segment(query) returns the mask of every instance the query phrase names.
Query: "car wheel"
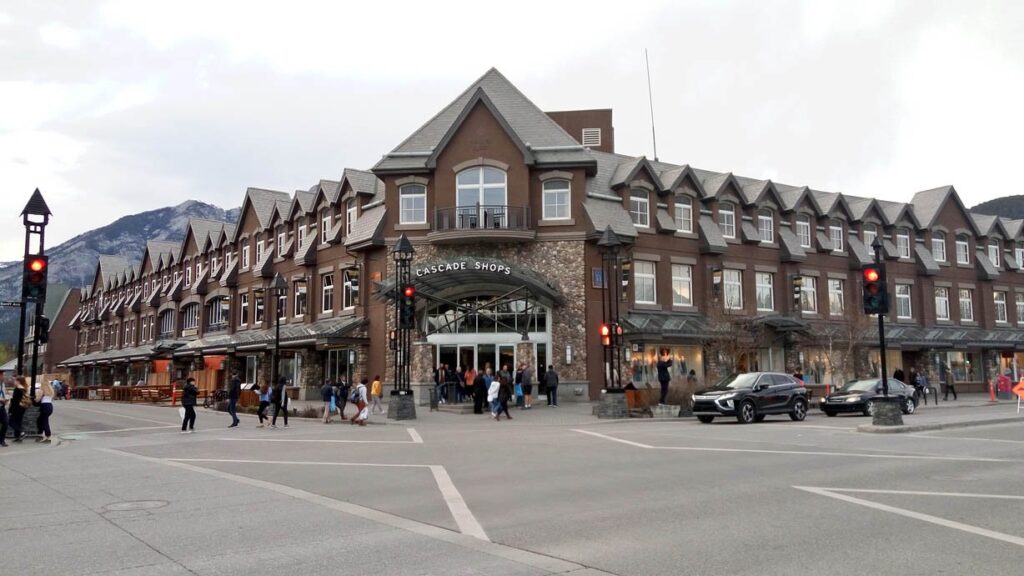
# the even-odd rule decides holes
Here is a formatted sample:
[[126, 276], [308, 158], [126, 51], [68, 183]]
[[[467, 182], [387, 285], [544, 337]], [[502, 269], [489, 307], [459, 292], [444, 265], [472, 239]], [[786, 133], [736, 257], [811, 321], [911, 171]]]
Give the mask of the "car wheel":
[[865, 405], [864, 414], [866, 416], [874, 416], [876, 408], [875, 401], [870, 399]]
[[713, 416], [701, 415], [697, 417], [699, 421], [699, 422], [707, 424], [713, 422], [713, 421], [715, 417]]
[[766, 416], [767, 415], [759, 414], [754, 417], [754, 421], [757, 422], [763, 422]]
[[757, 415], [754, 403], [748, 400], [740, 404], [737, 414], [737, 421], [743, 424], [748, 424], [754, 422]]
[[836, 412], [831, 410], [824, 410], [824, 413], [829, 417], [834, 417], [836, 416]]
[[908, 415], [913, 414], [916, 410], [916, 405], [912, 397], [907, 397], [904, 402], [903, 413]]
[[794, 404], [793, 408], [789, 415], [792, 421], [803, 421], [807, 414], [807, 406], [806, 402], [802, 399], [797, 399]]

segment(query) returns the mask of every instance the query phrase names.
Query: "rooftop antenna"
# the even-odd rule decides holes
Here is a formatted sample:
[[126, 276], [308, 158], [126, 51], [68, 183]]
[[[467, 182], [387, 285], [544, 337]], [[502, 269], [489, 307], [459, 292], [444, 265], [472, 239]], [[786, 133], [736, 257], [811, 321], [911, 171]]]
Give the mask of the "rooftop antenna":
[[644, 48], [645, 61], [647, 77], [648, 91], [650, 112], [651, 118], [652, 138], [654, 161], [658, 161], [657, 147], [656, 140], [655, 122], [653, 106], [653, 101], [648, 53], [647, 48]]

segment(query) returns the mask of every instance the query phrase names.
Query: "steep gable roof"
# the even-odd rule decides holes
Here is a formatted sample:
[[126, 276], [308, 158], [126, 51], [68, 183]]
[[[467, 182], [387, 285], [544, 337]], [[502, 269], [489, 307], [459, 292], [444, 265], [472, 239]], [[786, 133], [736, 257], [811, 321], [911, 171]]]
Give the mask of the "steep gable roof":
[[970, 213], [971, 218], [975, 227], [976, 233], [979, 237], [984, 237], [988, 236], [994, 232], [999, 232], [995, 228], [997, 220], [995, 216], [977, 213]]
[[659, 175], [661, 182], [661, 189], [668, 191], [673, 191], [677, 188], [682, 185], [684, 181], [689, 181], [700, 197], [704, 196], [704, 190], [699, 178], [693, 169], [688, 165], [681, 166], [662, 170]]
[[287, 212], [288, 220], [294, 219], [298, 212], [305, 213], [312, 213], [315, 209], [315, 202], [317, 195], [315, 191], [318, 190], [318, 186], [313, 186], [310, 191], [297, 190]]
[[180, 247], [181, 251], [185, 251], [187, 247], [187, 242], [190, 235], [194, 238], [198, 253], [202, 253], [206, 250], [212, 234], [221, 230], [223, 226], [223, 222], [209, 219], [190, 218], [188, 225], [188, 229]]
[[373, 172], [349, 168], [345, 168], [338, 186], [339, 191], [345, 189], [346, 184], [354, 193], [369, 196], [375, 201], [383, 198], [384, 188], [384, 183]]
[[247, 190], [241, 209], [239, 224], [244, 217], [247, 204], [251, 204], [256, 215], [260, 228], [267, 229], [271, 226], [275, 209], [279, 202], [289, 203], [291, 199], [290, 195], [284, 192], [249, 187]]
[[496, 69], [491, 68], [453, 101], [401, 143], [373, 167], [374, 172], [421, 169], [430, 168], [433, 160], [472, 108], [478, 104], [487, 106], [524, 152], [528, 163], [556, 160], [565, 163], [595, 164], [593, 157], [559, 125], [528, 99]]
[[718, 173], [696, 169], [695, 172], [701, 179], [701, 184], [705, 192], [705, 198], [713, 197], [717, 198], [725, 189], [731, 185], [742, 199], [742, 185], [731, 172], [727, 173]]
[[876, 204], [883, 217], [885, 224], [891, 226], [896, 224], [905, 217], [915, 222], [913, 214], [910, 210], [908, 205], [903, 203], [883, 200], [876, 200]]
[[634, 180], [642, 171], [646, 172], [651, 181], [651, 185], [660, 190], [660, 179], [658, 174], [644, 156], [633, 158], [619, 164], [613, 173], [609, 183], [610, 187], [614, 189], [627, 185]]
[[938, 214], [950, 199], [954, 201], [966, 220], [976, 233], [978, 232], [972, 217], [953, 186], [948, 185], [915, 193], [911, 201], [914, 213], [922, 228], [929, 228], [934, 225]]

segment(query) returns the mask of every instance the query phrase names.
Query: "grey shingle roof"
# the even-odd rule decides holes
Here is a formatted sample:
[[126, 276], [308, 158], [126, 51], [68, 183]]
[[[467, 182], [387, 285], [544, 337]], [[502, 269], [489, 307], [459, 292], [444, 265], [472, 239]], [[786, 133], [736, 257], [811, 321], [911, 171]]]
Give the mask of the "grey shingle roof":
[[570, 147], [571, 150], [552, 151], [562, 158], [569, 157], [570, 161], [593, 162], [590, 154], [555, 122], [528, 99], [498, 71], [492, 68], [470, 86], [452, 102], [401, 143], [375, 166], [374, 170], [414, 169], [426, 167], [428, 158], [435, 152], [452, 127], [463, 115], [468, 105], [479, 99], [479, 94], [483, 94], [519, 140], [533, 149], [538, 162], [548, 161], [548, 152], [542, 149], [553, 147]]
[[700, 232], [700, 249], [702, 253], [722, 254], [727, 251], [728, 245], [718, 226], [709, 215], [701, 214], [698, 221]]
[[930, 251], [921, 244], [917, 244], [914, 248], [914, 252], [919, 270], [926, 276], [932, 276], [938, 274], [940, 270], [940, 267], [934, 259]]
[[859, 237], [856, 234], [852, 233], [847, 236], [847, 246], [852, 259], [852, 263], [859, 267], [865, 265], [870, 264], [874, 261], [871, 249], [865, 246]]
[[783, 227], [779, 229], [780, 244], [782, 259], [785, 262], [802, 262], [806, 260], [806, 253], [799, 240], [789, 227]]
[[996, 280], [999, 276], [999, 272], [998, 270], [989, 259], [987, 253], [983, 250], [977, 250], [976, 255], [976, 267], [975, 265], [979, 280]]
[[346, 181], [356, 194], [372, 196], [372, 202], [383, 198], [384, 190], [384, 183], [371, 172], [349, 168], [346, 168], [343, 172], [342, 178], [338, 186], [339, 190], [343, 188]]
[[996, 218], [997, 217], [985, 214], [971, 213], [971, 218], [975, 226], [976, 231], [978, 235], [983, 237], [991, 234], [996, 223]]
[[320, 182], [320, 189], [324, 194], [329, 203], [333, 204], [336, 203], [340, 194], [340, 182], [331, 180], [322, 179]]
[[223, 227], [224, 223], [220, 221], [205, 219], [191, 218], [188, 225], [198, 247], [202, 251], [208, 241], [214, 233], [219, 234]]
[[385, 206], [381, 205], [362, 212], [357, 219], [353, 226], [352, 232], [345, 240], [345, 246], [352, 246], [364, 244], [368, 242], [372, 244], [378, 244], [384, 242], [381, 234], [385, 213]]
[[314, 211], [315, 207], [315, 200], [316, 196], [315, 192], [297, 190], [294, 195], [294, 197], [289, 211], [289, 215], [293, 215], [296, 209], [297, 209], [304, 213], [310, 213]]
[[105, 285], [113, 280], [120, 274], [130, 267], [129, 261], [125, 258], [121, 256], [111, 255], [98, 255], [98, 269], [100, 276], [101, 285]]
[[591, 223], [591, 233], [601, 233], [606, 227], [611, 226], [613, 232], [621, 237], [636, 238], [637, 232], [628, 213], [619, 202], [594, 198], [586, 198], [583, 207]]
[[895, 225], [900, 219], [907, 209], [907, 205], [902, 203], [882, 200], [875, 200], [883, 216], [885, 217], [887, 225]]
[[263, 229], [267, 229], [271, 226], [273, 215], [278, 202], [283, 201], [287, 204], [290, 200], [290, 196], [284, 192], [255, 188], [249, 187], [246, 192], [246, 200], [251, 203], [257, 216], [258, 222]]
[[314, 229], [307, 234], [302, 244], [297, 247], [295, 251], [295, 263], [300, 265], [309, 266], [315, 264], [317, 252], [315, 246], [319, 243], [317, 230]]
[[915, 214], [923, 226], [927, 228], [934, 224], [935, 219], [946, 201], [954, 191], [952, 186], [945, 186], [915, 193], [911, 202]]
[[658, 208], [656, 211], [655, 220], [658, 231], [662, 231], [672, 233], [676, 232], [677, 228], [674, 219], [669, 215], [667, 210], [663, 208]]

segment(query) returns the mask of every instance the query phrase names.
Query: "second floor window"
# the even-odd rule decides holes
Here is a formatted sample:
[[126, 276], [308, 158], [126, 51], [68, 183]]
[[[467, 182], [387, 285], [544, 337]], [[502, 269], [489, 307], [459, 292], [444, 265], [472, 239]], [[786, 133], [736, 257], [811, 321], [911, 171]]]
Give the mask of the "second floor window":
[[810, 218], [805, 215], [799, 215], [796, 220], [795, 230], [801, 247], [806, 248], [811, 248], [811, 229]]
[[844, 250], [843, 231], [843, 227], [842, 222], [834, 221], [831, 222], [829, 227], [831, 240], [833, 245], [833, 251], [837, 252], [841, 252]]
[[343, 297], [342, 308], [347, 309], [353, 308], [358, 304], [359, 286], [359, 272], [353, 269], [343, 271]]
[[570, 186], [567, 180], [554, 179], [556, 180], [548, 180], [543, 183], [543, 219], [550, 220], [568, 219], [570, 216]]
[[766, 243], [774, 242], [774, 221], [772, 212], [767, 210], [763, 210], [758, 213], [758, 226], [759, 238], [761, 242]]
[[905, 229], [899, 229], [896, 234], [896, 241], [899, 258], [904, 259], [909, 259], [911, 255], [911, 240], [909, 231]]
[[192, 269], [190, 265], [186, 263], [184, 271], [185, 275], [184, 276], [184, 285], [187, 287], [191, 286], [192, 280]]
[[248, 242], [242, 247], [241, 256], [241, 268], [245, 269], [249, 268], [250, 264], [250, 252]]
[[278, 316], [278, 319], [283, 320], [287, 319], [287, 294], [283, 291], [277, 294], [276, 299], [276, 312]]
[[213, 299], [208, 306], [207, 317], [207, 326], [212, 329], [216, 329], [223, 328], [228, 322], [230, 315], [229, 299], [226, 297]]
[[1018, 245], [1015, 249], [1015, 257], [1018, 268], [1022, 271], [1024, 271], [1024, 246]]
[[765, 272], [755, 272], [756, 288], [756, 302], [758, 311], [770, 311], [774, 310], [774, 274]]
[[321, 290], [322, 302], [321, 311], [324, 313], [330, 313], [333, 309], [333, 294], [334, 290], [333, 273], [329, 273], [321, 275]]
[[973, 321], [973, 289], [959, 289], [959, 297], [960, 319], [962, 321]]
[[828, 281], [829, 310], [830, 316], [843, 316], [845, 311], [844, 290], [844, 282], [842, 279], [830, 278]]
[[295, 317], [300, 317], [306, 314], [307, 302], [307, 285], [305, 281], [296, 282], [294, 286], [294, 301], [293, 312]]
[[689, 233], [693, 233], [693, 208], [692, 199], [687, 196], [679, 196], [675, 198], [675, 224], [679, 232]]
[[248, 323], [249, 311], [249, 293], [244, 293], [239, 296], [239, 325], [244, 326]]
[[327, 237], [332, 227], [332, 221], [330, 209], [326, 209], [321, 212], [320, 231], [320, 235], [321, 243], [327, 243]]
[[896, 284], [895, 289], [897, 318], [906, 319], [912, 318], [911, 287], [909, 284]]
[[996, 268], [1000, 267], [1000, 257], [999, 259], [1000, 252], [1000, 248], [998, 240], [991, 240], [988, 245], [988, 257], [991, 262]]
[[654, 262], [644, 261], [637, 260], [634, 265], [635, 267], [635, 302], [642, 304], [654, 304], [657, 302], [656, 297], [656, 267]]
[[957, 263], [965, 265], [970, 264], [969, 242], [966, 238], [958, 237], [956, 240], [956, 253]]
[[260, 324], [264, 321], [265, 315], [265, 295], [258, 295], [254, 300], [254, 324]]
[[262, 261], [265, 248], [265, 241], [261, 238], [256, 241], [256, 249], [255, 254], [257, 262], [258, 263]]
[[400, 224], [419, 224], [426, 223], [426, 187], [420, 184], [409, 184], [401, 187], [399, 193], [400, 200], [399, 215], [399, 220]]
[[1015, 299], [1017, 319], [1017, 323], [1020, 324], [1024, 323], [1024, 295], [1017, 293]]
[[[283, 227], [278, 228], [276, 247], [278, 257], [284, 257], [284, 252], [286, 236], [286, 233]], [[260, 260], [259, 256], [257, 256], [257, 260]]]
[[175, 312], [172, 310], [165, 310], [160, 316], [160, 337], [163, 338], [173, 337], [174, 329], [174, 320]]
[[932, 249], [933, 257], [936, 262], [946, 262], [946, 238], [944, 234], [940, 232], [933, 232], [932, 237]]
[[306, 224], [304, 223], [299, 225], [298, 229], [297, 238], [297, 242], [298, 246], [302, 246], [305, 241], [308, 229]]
[[1005, 291], [995, 291], [993, 296], [995, 307], [995, 321], [998, 323], [1008, 323], [1007, 294]]
[[935, 287], [935, 298], [936, 320], [950, 320], [949, 295], [949, 289], [945, 287]]
[[865, 224], [863, 228], [863, 235], [864, 243], [868, 250], [873, 253], [872, 245], [877, 237], [877, 227], [873, 224]]
[[804, 276], [802, 281], [801, 294], [801, 308], [803, 313], [818, 313], [817, 292], [817, 278], [812, 276]]
[[735, 238], [736, 232], [735, 220], [736, 216], [734, 206], [730, 203], [722, 203], [718, 209], [718, 221], [722, 234], [726, 238]]
[[742, 271], [734, 269], [726, 269], [723, 271], [724, 297], [724, 307], [728, 310], [741, 310], [743, 307], [743, 298]]
[[672, 264], [672, 279], [673, 305], [682, 306], [690, 306], [693, 304], [692, 293], [692, 266], [680, 264]]
[[630, 193], [629, 210], [631, 218], [634, 224], [639, 227], [649, 227], [650, 222], [649, 213], [649, 195], [647, 191], [641, 190], [632, 190]]
[[353, 228], [357, 218], [358, 209], [355, 200], [349, 200], [347, 204], [346, 213], [346, 228], [345, 233], [346, 237], [351, 235], [353, 231]]
[[182, 325], [183, 330], [198, 329], [199, 321], [199, 304], [190, 304], [185, 306], [182, 313], [183, 320]]

